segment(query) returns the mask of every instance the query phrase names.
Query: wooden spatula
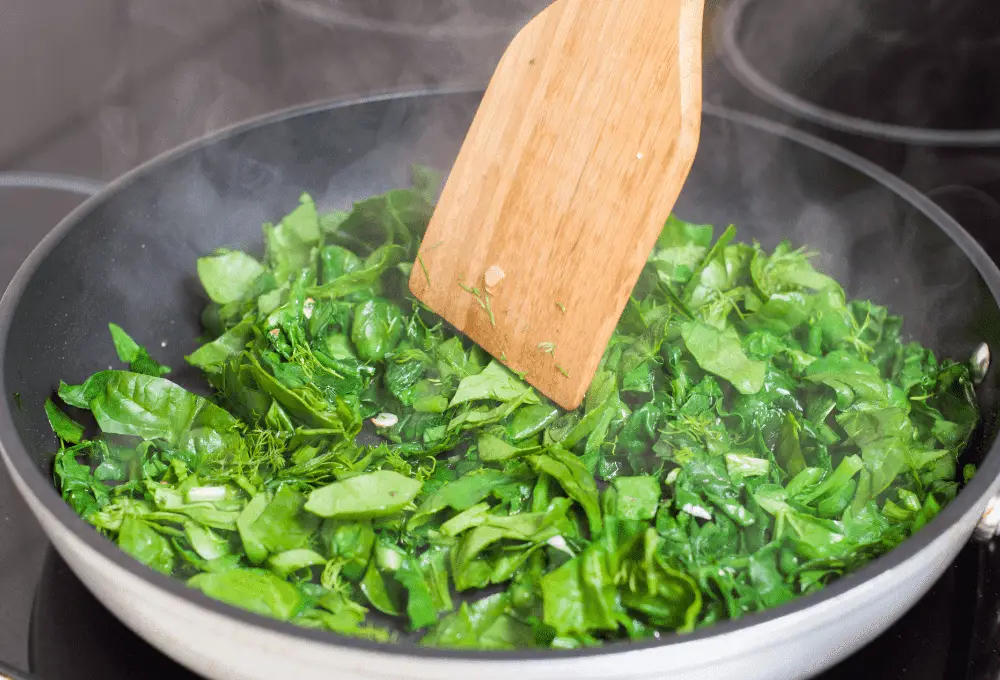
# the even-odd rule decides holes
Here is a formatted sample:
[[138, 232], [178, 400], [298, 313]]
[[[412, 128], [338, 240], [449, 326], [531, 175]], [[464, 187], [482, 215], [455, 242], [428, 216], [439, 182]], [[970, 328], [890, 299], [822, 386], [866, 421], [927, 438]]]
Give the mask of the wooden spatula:
[[701, 44], [704, 0], [557, 0], [519, 33], [503, 56], [450, 175], [411, 273], [410, 289], [424, 303], [563, 408], [576, 408], [582, 401], [631, 292], [689, 173], [699, 140], [701, 113]]

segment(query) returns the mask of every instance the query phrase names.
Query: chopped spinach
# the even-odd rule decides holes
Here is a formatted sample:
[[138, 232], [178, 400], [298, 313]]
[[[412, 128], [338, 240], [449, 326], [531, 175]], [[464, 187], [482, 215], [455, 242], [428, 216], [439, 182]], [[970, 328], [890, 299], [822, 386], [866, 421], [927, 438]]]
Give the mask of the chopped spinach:
[[[416, 255], [441, 179], [421, 167], [412, 190], [398, 190], [360, 202], [348, 213], [321, 214], [308, 196], [280, 224], [264, 226], [265, 255], [221, 250], [197, 261], [207, 298], [205, 342], [187, 361], [203, 371], [216, 396], [203, 399], [163, 377], [169, 372], [117, 325], [110, 325], [114, 349], [129, 371], [99, 371], [81, 384], [58, 387], [63, 403], [90, 412], [101, 434], [86, 440], [86, 430], [49, 399], [44, 408], [61, 445], [53, 466], [57, 486], [76, 512], [137, 560], [225, 603], [299, 625], [388, 642], [397, 634], [367, 623], [371, 609], [399, 619], [396, 629], [418, 633], [424, 644], [456, 648], [580, 647], [671, 631], [681, 633], [775, 605], [816, 590], [893, 548], [932, 519], [975, 471], [958, 461], [979, 417], [968, 368], [903, 339], [901, 320], [872, 302], [849, 301], [836, 281], [812, 268], [808, 254], [783, 242], [773, 253], [735, 241], [733, 227], [714, 240], [714, 228], [669, 218], [580, 410], [563, 412], [413, 299], [404, 285], [417, 260], [429, 285], [437, 280]], [[488, 293], [463, 285], [491, 315]], [[538, 351], [555, 355], [554, 343], [541, 343]]]

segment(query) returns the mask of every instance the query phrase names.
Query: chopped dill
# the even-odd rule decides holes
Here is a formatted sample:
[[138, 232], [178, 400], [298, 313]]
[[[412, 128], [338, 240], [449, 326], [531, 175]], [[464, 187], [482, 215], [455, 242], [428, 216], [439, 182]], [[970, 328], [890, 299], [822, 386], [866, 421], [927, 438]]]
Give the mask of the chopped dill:
[[475, 298], [478, 304], [486, 310], [486, 306], [484, 302], [481, 298], [481, 294], [478, 288], [468, 286], [461, 282], [457, 283], [464, 291], [468, 293]]
[[460, 280], [458, 284], [460, 288], [475, 298], [478, 303], [487, 313], [491, 326], [496, 327], [495, 317], [492, 309], [490, 293], [482, 291], [477, 287], [467, 285]]
[[428, 269], [420, 253], [417, 254], [417, 259], [422, 269], [426, 279], [428, 285], [431, 286], [431, 281]]
[[491, 298], [488, 293], [483, 296], [484, 302], [483, 306], [488, 315], [491, 324], [495, 329], [496, 325], [495, 317], [491, 305]]

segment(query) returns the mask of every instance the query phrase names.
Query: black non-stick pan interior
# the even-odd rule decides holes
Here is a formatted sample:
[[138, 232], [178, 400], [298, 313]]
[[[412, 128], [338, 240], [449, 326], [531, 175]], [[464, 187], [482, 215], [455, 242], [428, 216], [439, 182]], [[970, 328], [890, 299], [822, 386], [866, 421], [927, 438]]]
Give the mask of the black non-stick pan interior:
[[[186, 387], [206, 392], [203, 380], [183, 362], [200, 334], [199, 314], [205, 302], [196, 278], [196, 258], [224, 245], [260, 250], [262, 222], [278, 219], [295, 206], [301, 192], [308, 191], [326, 208], [346, 208], [352, 201], [408, 183], [411, 163], [449, 168], [479, 103], [479, 93], [447, 93], [377, 99], [345, 106], [322, 107], [252, 125], [170, 156], [121, 181], [70, 219], [75, 222], [27, 281], [13, 314], [2, 365], [4, 396], [12, 405], [16, 433], [39, 469], [47, 476], [56, 444], [41, 407], [61, 381], [80, 382], [96, 370], [118, 365], [106, 326], [110, 320], [123, 325], [160, 360], [176, 368], [171, 377]], [[706, 112], [698, 158], [675, 212], [690, 220], [739, 227], [739, 238], [773, 247], [782, 237], [817, 252], [817, 264], [845, 284], [850, 295], [871, 298], [906, 317], [906, 332], [945, 355], [965, 360], [981, 341], [1000, 349], [1000, 310], [984, 280], [966, 254], [935, 220], [952, 230], [943, 214], [930, 209], [933, 219], [885, 185], [818, 150], [783, 137], [782, 129], [721, 112]], [[969, 462], [981, 462], [997, 431], [997, 371], [992, 371], [980, 391], [985, 423], [967, 455]]]

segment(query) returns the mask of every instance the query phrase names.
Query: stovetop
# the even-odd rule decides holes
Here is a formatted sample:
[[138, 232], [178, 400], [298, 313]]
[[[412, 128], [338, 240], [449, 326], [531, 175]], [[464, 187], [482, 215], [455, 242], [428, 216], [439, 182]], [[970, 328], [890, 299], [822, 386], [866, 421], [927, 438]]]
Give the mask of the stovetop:
[[[84, 197], [54, 190], [12, 188], [14, 170], [69, 174], [103, 182], [182, 142], [242, 119], [309, 101], [382, 89], [485, 82], [520, 20], [547, 0], [216, 0], [91, 0], [84, 4], [69, 0], [6, 0], [0, 4], [0, 256], [0, 290], [37, 242]], [[137, 638], [97, 603], [52, 549], [0, 465], [0, 664], [28, 671], [38, 680], [195, 678]], [[882, 680], [985, 680], [1000, 675], [1000, 556], [992, 546], [969, 545], [920, 603], [875, 642], [820, 677], [824, 680], [875, 678]], [[934, 198], [1000, 259], [1000, 148], [938, 147], [878, 139], [828, 129], [764, 101], [747, 90], [716, 57], [718, 17], [725, 8], [723, 0], [708, 0], [706, 101], [757, 113], [804, 127], [879, 162]], [[986, 0], [936, 0], [927, 6], [985, 6]], [[1000, 101], [1000, 81], [972, 77], [977, 88], [996, 87], [992, 102]], [[838, 6], [835, 0], [812, 3], [779, 0], [794, 7]], [[812, 72], [802, 92], [821, 101]], [[873, 89], [860, 82], [845, 90], [871, 97]], [[863, 0], [893, 10], [903, 0]], [[897, 15], [887, 35], [906, 35]], [[844, 110], [854, 115], [866, 110], [847, 101]], [[868, 86], [887, 76], [873, 68]], [[937, 100], [926, 105], [939, 112], [945, 103]], [[867, 78], [865, 68], [856, 67], [855, 78]], [[440, 13], [456, 2], [461, 11]], [[789, 73], [788, 62], [774, 73]]]

